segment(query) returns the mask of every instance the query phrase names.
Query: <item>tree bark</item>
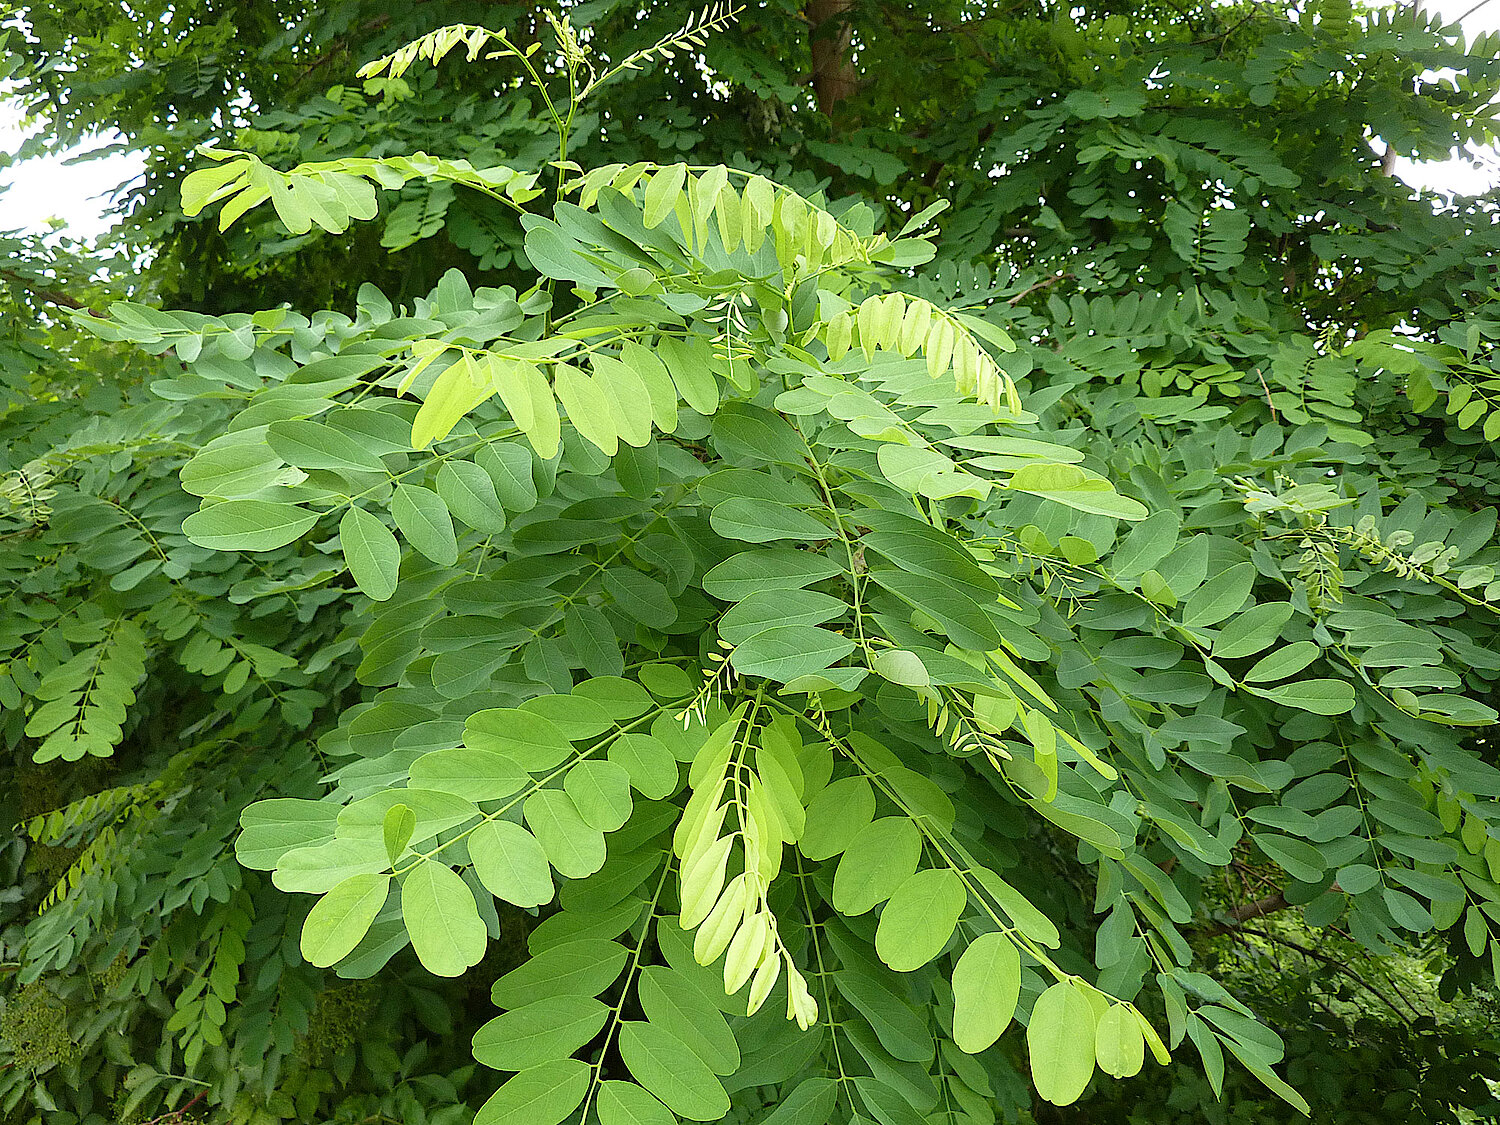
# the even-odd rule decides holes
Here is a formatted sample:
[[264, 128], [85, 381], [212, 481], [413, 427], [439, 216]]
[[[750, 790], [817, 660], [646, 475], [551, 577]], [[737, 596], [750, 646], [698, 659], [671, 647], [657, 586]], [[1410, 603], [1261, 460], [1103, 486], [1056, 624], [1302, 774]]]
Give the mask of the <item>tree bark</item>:
[[846, 18], [853, 5], [853, 0], [808, 0], [803, 13], [810, 27], [812, 66], [811, 82], [820, 112], [831, 117], [837, 104], [853, 95], [858, 87], [857, 73], [850, 55], [852, 30]]

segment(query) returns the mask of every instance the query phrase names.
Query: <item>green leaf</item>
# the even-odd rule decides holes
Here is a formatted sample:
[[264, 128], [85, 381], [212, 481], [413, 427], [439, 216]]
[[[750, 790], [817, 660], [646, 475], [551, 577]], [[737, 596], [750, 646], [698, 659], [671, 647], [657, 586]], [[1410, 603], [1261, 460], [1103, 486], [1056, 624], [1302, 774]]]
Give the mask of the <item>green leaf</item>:
[[1190, 597], [1184, 607], [1184, 623], [1190, 627], [1203, 627], [1216, 624], [1239, 610], [1249, 596], [1256, 572], [1253, 564], [1246, 562], [1231, 567], [1209, 580]]
[[1145, 1039], [1138, 1019], [1130, 1009], [1119, 1003], [1109, 1007], [1100, 1018], [1096, 1032], [1095, 1052], [1098, 1066], [1104, 1072], [1118, 1078], [1129, 1077], [1138, 1073], [1144, 1062]]
[[267, 428], [266, 441], [273, 451], [289, 464], [302, 469], [385, 473], [385, 466], [379, 457], [369, 452], [351, 436], [333, 427], [309, 420], [285, 420], [271, 423]]
[[1324, 678], [1290, 683], [1267, 689], [1251, 687], [1246, 688], [1257, 695], [1281, 704], [1321, 715], [1332, 716], [1346, 713], [1353, 709], [1356, 699], [1354, 688], [1348, 681]]
[[253, 870], [269, 871], [275, 868], [281, 856], [292, 850], [332, 839], [336, 825], [337, 807], [326, 802], [286, 798], [276, 798], [250, 804], [240, 815], [241, 832], [235, 843], [236, 857], [242, 865]]
[[820, 521], [800, 510], [767, 500], [744, 497], [734, 497], [719, 504], [712, 510], [710, 522], [714, 530], [724, 537], [754, 543], [761, 543], [786, 539], [816, 541], [834, 538], [834, 532]]
[[566, 1059], [550, 1062], [518, 1073], [501, 1086], [480, 1109], [474, 1119], [475, 1125], [517, 1125], [520, 1121], [530, 1125], [559, 1125], [582, 1103], [589, 1087], [591, 1067], [580, 1060]]
[[642, 795], [652, 799], [661, 799], [671, 794], [676, 788], [679, 777], [679, 767], [675, 757], [665, 743], [655, 737], [635, 732], [629, 732], [619, 736], [610, 745], [607, 751], [608, 760], [620, 764], [629, 774], [630, 782]]
[[519, 1071], [569, 1057], [603, 1029], [611, 1010], [594, 998], [579, 996], [559, 996], [538, 1001], [516, 1008], [488, 1021], [473, 1036], [473, 1055], [477, 1061], [496, 1070]]
[[571, 364], [556, 364], [554, 386], [557, 396], [579, 434], [607, 455], [612, 457], [617, 452], [620, 434], [609, 398], [597, 380]]
[[1175, 512], [1159, 511], [1137, 524], [1115, 550], [1111, 558], [1111, 569], [1117, 578], [1124, 580], [1135, 579], [1157, 566], [1176, 547], [1181, 521]]
[[968, 894], [962, 879], [949, 868], [919, 870], [901, 883], [883, 907], [875, 939], [877, 953], [886, 964], [897, 971], [908, 972], [918, 969], [939, 955], [948, 942], [967, 904]]
[[642, 221], [648, 230], [659, 226], [674, 210], [683, 190], [687, 175], [687, 164], [677, 163], [658, 170], [652, 177], [645, 190], [642, 215]]
[[1251, 839], [1276, 863], [1295, 879], [1307, 883], [1315, 883], [1321, 878], [1328, 865], [1317, 848], [1307, 842], [1283, 835], [1268, 833], [1250, 833]]
[[508, 756], [485, 749], [463, 747], [432, 751], [419, 757], [409, 768], [411, 786], [455, 794], [473, 802], [503, 799], [517, 793], [531, 781], [530, 775]]
[[921, 835], [915, 824], [905, 816], [890, 816], [873, 821], [858, 832], [845, 850], [836, 871], [833, 888], [833, 904], [839, 912], [850, 917], [862, 915], [888, 899], [916, 870], [922, 847]]
[[824, 629], [803, 625], [783, 625], [758, 632], [736, 647], [730, 656], [731, 663], [741, 675], [763, 677], [785, 683], [800, 676], [824, 670], [854, 650], [854, 642], [848, 638]]
[[698, 986], [681, 973], [662, 966], [651, 966], [642, 970], [637, 984], [637, 994], [647, 1021], [673, 1034], [683, 1042], [715, 1073], [722, 1076], [732, 1075], [739, 1069], [741, 1058], [739, 1047], [723, 1015]]
[[1080, 986], [1067, 979], [1054, 984], [1042, 993], [1034, 1005], [1027, 1031], [1027, 1041], [1034, 1087], [1044, 1100], [1060, 1106], [1071, 1105], [1083, 1093], [1093, 1073], [1095, 1061], [1096, 1023], [1094, 1008]]
[[585, 878], [601, 868], [607, 858], [603, 833], [584, 822], [571, 796], [559, 789], [543, 789], [530, 796], [523, 807], [527, 825], [542, 847], [552, 865], [564, 876], [574, 879]]
[[840, 566], [825, 555], [789, 548], [777, 548], [764, 550], [741, 552], [714, 566], [703, 577], [703, 589], [712, 596], [728, 602], [736, 602], [760, 591], [797, 589], [842, 573]]
[[816, 591], [783, 589], [758, 591], [734, 605], [718, 622], [719, 636], [732, 644], [738, 644], [759, 633], [776, 626], [797, 625], [816, 626], [843, 616], [849, 612], [849, 605], [842, 600]]
[[1267, 682], [1284, 679], [1304, 669], [1323, 653], [1318, 645], [1310, 641], [1298, 641], [1269, 653], [1254, 664], [1244, 675], [1245, 682]]
[[618, 1040], [620, 1056], [634, 1078], [678, 1116], [694, 1121], [716, 1122], [730, 1111], [730, 1100], [723, 1086], [707, 1065], [678, 1038], [663, 1028], [649, 1023], [627, 1021], [621, 1025]]
[[344, 880], [318, 900], [304, 921], [301, 937], [301, 952], [308, 962], [320, 968], [330, 966], [347, 956], [364, 937], [389, 896], [390, 876], [382, 874], [356, 874]]
[[861, 775], [835, 781], [820, 791], [808, 806], [804, 830], [796, 842], [797, 849], [810, 860], [821, 861], [842, 853], [861, 830], [871, 823], [876, 807], [875, 795], [870, 783]]
[[489, 474], [472, 461], [448, 460], [439, 471], [436, 482], [437, 492], [447, 509], [460, 520], [475, 530], [485, 534], [497, 534], [505, 529], [506, 517]]
[[988, 1048], [999, 1038], [1013, 1017], [1019, 997], [1021, 970], [1019, 953], [1014, 943], [1002, 933], [990, 932], [977, 937], [960, 957], [954, 968], [952, 980], [955, 1006], [953, 1030], [955, 1044], [965, 1053], [976, 1054]]
[[485, 888], [498, 898], [523, 908], [532, 908], [551, 901], [554, 891], [550, 866], [545, 853], [536, 838], [519, 825], [509, 821], [491, 820], [478, 825], [469, 836], [467, 846], [475, 873]]
[[610, 986], [619, 976], [629, 957], [627, 950], [616, 942], [597, 938], [580, 938], [546, 948], [496, 981], [491, 990], [492, 1001], [499, 1007], [516, 1008], [539, 1001], [562, 996], [596, 996]]
[[629, 790], [630, 776], [625, 767], [613, 762], [590, 759], [579, 762], [564, 777], [564, 790], [571, 799], [582, 821], [590, 828], [603, 832], [618, 830], [629, 818], [632, 806]]
[[417, 824], [417, 816], [414, 810], [404, 803], [396, 803], [388, 809], [383, 820], [382, 835], [387, 857], [393, 867], [400, 858], [411, 839]]
[[1216, 658], [1231, 659], [1249, 656], [1259, 652], [1276, 641], [1283, 626], [1290, 620], [1293, 611], [1290, 603], [1275, 602], [1256, 605], [1229, 621], [1214, 640], [1212, 652]]
[[1072, 464], [1030, 464], [1019, 467], [1007, 483], [1008, 488], [1040, 497], [1089, 513], [1133, 521], [1146, 519], [1149, 511], [1139, 502], [1118, 494], [1108, 480]]
[[292, 504], [246, 499], [235, 499], [208, 505], [184, 519], [182, 530], [193, 543], [212, 550], [268, 551], [284, 546], [298, 539], [318, 521], [318, 516]]
[[596, 1101], [600, 1125], [675, 1125], [677, 1119], [658, 1099], [638, 1085], [628, 1081], [610, 1080], [600, 1084]]
[[533, 460], [531, 452], [516, 442], [492, 442], [478, 450], [475, 460], [490, 476], [498, 498], [503, 507], [510, 512], [523, 513], [531, 510], [539, 500], [533, 473]]
[[350, 572], [361, 591], [375, 601], [387, 601], [395, 592], [401, 555], [400, 547], [394, 536], [381, 520], [360, 507], [351, 505], [340, 522], [340, 545]]
[[757, 1125], [825, 1125], [832, 1120], [839, 1093], [839, 1085], [834, 1079], [823, 1077], [813, 1077], [802, 1080], [790, 1094], [784, 1097], [774, 1111]]
[[414, 949], [422, 965], [437, 976], [459, 977], [482, 959], [487, 943], [487, 930], [478, 912], [472, 892], [463, 879], [444, 863], [423, 858], [404, 878], [401, 896], [402, 917]]
[[458, 553], [453, 523], [446, 506], [435, 492], [423, 486], [401, 483], [396, 486], [391, 508], [393, 518], [403, 537], [418, 551], [433, 562], [441, 566], [451, 566], [456, 562]]

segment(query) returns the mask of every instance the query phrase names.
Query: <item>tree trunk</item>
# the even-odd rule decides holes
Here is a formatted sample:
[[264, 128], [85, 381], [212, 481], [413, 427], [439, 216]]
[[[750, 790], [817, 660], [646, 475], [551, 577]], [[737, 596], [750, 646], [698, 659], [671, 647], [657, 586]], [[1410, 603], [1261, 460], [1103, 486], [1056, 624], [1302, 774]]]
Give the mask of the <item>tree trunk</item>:
[[808, 0], [803, 12], [811, 28], [812, 82], [819, 110], [826, 115], [832, 116], [836, 105], [854, 94], [857, 89], [857, 76], [850, 53], [852, 31], [845, 18], [853, 5], [853, 0]]

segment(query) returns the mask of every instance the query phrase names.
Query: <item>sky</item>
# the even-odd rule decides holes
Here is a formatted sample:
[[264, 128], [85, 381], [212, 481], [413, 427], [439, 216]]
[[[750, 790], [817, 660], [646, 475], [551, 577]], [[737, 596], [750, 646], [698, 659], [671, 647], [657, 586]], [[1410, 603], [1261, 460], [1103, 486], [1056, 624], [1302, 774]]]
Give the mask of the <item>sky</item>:
[[[0, 185], [9, 185], [0, 195], [0, 228], [45, 232], [55, 220], [73, 237], [92, 240], [109, 228], [112, 221], [108, 192], [141, 173], [144, 161], [139, 153], [120, 152], [94, 160], [71, 163], [63, 157], [36, 158], [0, 170]], [[1413, 186], [1447, 193], [1476, 194], [1500, 184], [1500, 154], [1492, 149], [1440, 162], [1415, 163], [1401, 158], [1396, 163], [1396, 175]], [[1483, 32], [1500, 31], [1500, 0], [1466, 0], [1423, 0], [1426, 8], [1454, 19], [1464, 15], [1463, 25], [1470, 38]], [[0, 153], [14, 153], [25, 138], [18, 109], [0, 99]], [[109, 144], [112, 138], [103, 137], [73, 154]]]

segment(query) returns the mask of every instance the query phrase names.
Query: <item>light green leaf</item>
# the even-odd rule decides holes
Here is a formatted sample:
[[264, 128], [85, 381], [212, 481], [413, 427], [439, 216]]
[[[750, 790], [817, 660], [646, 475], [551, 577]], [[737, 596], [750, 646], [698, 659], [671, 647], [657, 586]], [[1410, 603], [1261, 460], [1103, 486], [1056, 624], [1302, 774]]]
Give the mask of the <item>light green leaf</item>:
[[1147, 509], [1137, 501], [1118, 494], [1108, 480], [1072, 464], [1027, 464], [1017, 469], [1005, 487], [1069, 506], [1081, 511], [1132, 521], [1143, 520], [1149, 515]]
[[564, 788], [585, 824], [601, 832], [611, 832], [620, 828], [629, 818], [632, 806], [629, 790], [631, 777], [624, 767], [614, 762], [587, 759], [574, 766], [564, 777]]
[[621, 1025], [618, 1040], [620, 1056], [635, 1079], [677, 1115], [692, 1121], [716, 1122], [730, 1111], [730, 1100], [722, 1084], [705, 1063], [681, 1040], [663, 1028], [650, 1023], [628, 1021]]
[[360, 590], [375, 601], [389, 600], [396, 588], [401, 554], [398, 542], [382, 521], [362, 508], [351, 505], [340, 522], [340, 545], [351, 574]]
[[661, 799], [671, 794], [676, 787], [679, 777], [678, 763], [671, 751], [660, 739], [636, 732], [629, 732], [619, 736], [610, 745], [607, 751], [608, 760], [622, 765], [629, 774], [631, 784], [644, 796], [654, 799]]
[[1120, 1004], [1112, 1004], [1100, 1018], [1096, 1032], [1096, 1058], [1100, 1070], [1117, 1078], [1129, 1077], [1139, 1073], [1144, 1061], [1145, 1041], [1138, 1017], [1128, 1008]]
[[659, 226], [674, 210], [682, 194], [687, 175], [687, 164], [677, 163], [660, 169], [654, 173], [645, 190], [642, 217], [644, 225], [648, 230]]
[[854, 776], [835, 781], [819, 792], [808, 807], [805, 827], [796, 844], [799, 851], [808, 858], [817, 861], [828, 859], [843, 852], [858, 833], [872, 821], [876, 806], [875, 796], [870, 784], [863, 776]]
[[567, 413], [569, 419], [579, 434], [607, 455], [614, 456], [618, 448], [620, 433], [609, 398], [596, 379], [570, 364], [560, 363], [555, 366], [554, 385], [557, 396]]
[[949, 868], [920, 870], [905, 880], [895, 891], [883, 907], [875, 939], [876, 951], [886, 964], [897, 971], [910, 972], [922, 967], [940, 954], [950, 938], [967, 904], [968, 896], [963, 880]]
[[578, 1060], [564, 1059], [543, 1064], [515, 1075], [499, 1088], [480, 1109], [474, 1119], [474, 1125], [560, 1125], [582, 1102], [588, 1090], [591, 1072], [590, 1065]]
[[1083, 1093], [1093, 1073], [1095, 1061], [1096, 1024], [1094, 1008], [1080, 986], [1067, 979], [1054, 984], [1044, 991], [1034, 1005], [1027, 1031], [1027, 1039], [1033, 1083], [1038, 1094], [1047, 1101], [1060, 1106], [1071, 1105]]
[[485, 1066], [504, 1071], [520, 1071], [570, 1056], [602, 1030], [611, 1010], [595, 998], [580, 996], [559, 996], [541, 1000], [516, 1008], [488, 1021], [474, 1034], [472, 1045], [474, 1058]]
[[921, 835], [915, 824], [905, 816], [892, 816], [875, 820], [860, 830], [845, 849], [836, 871], [833, 888], [833, 904], [839, 912], [850, 917], [862, 915], [890, 897], [916, 870], [922, 848]]
[[985, 1050], [997, 1040], [1013, 1017], [1019, 996], [1021, 973], [1019, 953], [1014, 943], [1002, 933], [990, 932], [977, 937], [960, 957], [955, 966], [952, 979], [955, 1007], [953, 1027], [954, 1041], [962, 1051], [973, 1055]]
[[401, 894], [402, 916], [418, 958], [429, 971], [439, 976], [456, 977], [478, 963], [483, 957], [487, 942], [487, 930], [478, 912], [472, 892], [463, 879], [444, 863], [424, 858], [405, 876]]
[[532, 795], [525, 803], [524, 814], [527, 825], [542, 847], [552, 865], [564, 876], [574, 879], [586, 878], [604, 865], [606, 853], [603, 833], [591, 827], [584, 821], [571, 797], [561, 789], [543, 789]]
[[304, 921], [301, 937], [301, 952], [309, 963], [321, 968], [331, 966], [347, 955], [363, 939], [387, 898], [390, 886], [390, 876], [383, 874], [357, 874], [345, 879], [318, 900]]
[[451, 566], [457, 561], [457, 544], [452, 520], [446, 506], [435, 492], [423, 486], [401, 483], [396, 486], [391, 507], [393, 518], [399, 531], [414, 548], [433, 562], [441, 566]]
[[510, 821], [489, 820], [476, 827], [467, 839], [468, 850], [475, 873], [487, 890], [498, 898], [524, 908], [536, 907], [551, 901], [554, 891], [550, 866], [545, 853], [536, 839], [521, 826]]
[[205, 506], [184, 520], [182, 530], [194, 544], [215, 550], [267, 551], [284, 546], [298, 539], [316, 523], [319, 517], [293, 504], [247, 499], [236, 499]]

